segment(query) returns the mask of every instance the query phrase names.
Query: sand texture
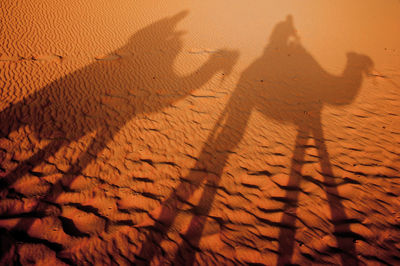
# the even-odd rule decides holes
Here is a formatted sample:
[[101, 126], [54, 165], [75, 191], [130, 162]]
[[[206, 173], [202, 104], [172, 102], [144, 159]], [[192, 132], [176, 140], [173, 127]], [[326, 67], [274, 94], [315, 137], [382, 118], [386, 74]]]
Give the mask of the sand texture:
[[400, 265], [400, 1], [354, 0], [321, 1], [269, 0], [238, 1], [140, 0], [97, 1], [57, 0], [0, 0], [0, 265], [347, 265]]

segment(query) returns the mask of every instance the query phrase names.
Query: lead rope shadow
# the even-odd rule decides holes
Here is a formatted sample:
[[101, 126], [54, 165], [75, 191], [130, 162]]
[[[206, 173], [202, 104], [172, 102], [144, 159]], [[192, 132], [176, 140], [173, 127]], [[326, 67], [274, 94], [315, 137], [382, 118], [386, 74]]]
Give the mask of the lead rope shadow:
[[12, 185], [26, 174], [35, 174], [42, 178], [40, 174], [33, 171], [36, 166], [46, 162], [62, 148], [92, 133], [95, 135], [76, 160], [65, 170], [56, 169], [62, 176], [52, 184], [46, 193], [38, 198], [38, 202], [30, 214], [23, 214], [18, 223], [10, 232], [28, 231], [37, 218], [45, 217], [49, 205], [59, 205], [55, 202], [63, 192], [68, 191], [71, 184], [83, 171], [107, 146], [124, 126], [137, 115], [157, 113], [190, 95], [193, 91], [200, 88], [218, 73], [229, 74], [238, 57], [238, 52], [224, 49], [219, 50], [213, 54], [197, 69], [186, 75], [178, 75], [174, 70], [174, 63], [183, 47], [182, 32], [176, 29], [178, 23], [188, 15], [189, 11], [183, 11], [175, 15], [162, 19], [140, 30], [131, 36], [126, 45], [110, 53], [105, 60], [97, 61], [85, 67], [54, 81], [36, 92], [11, 105], [0, 112], [0, 138], [9, 138], [10, 134], [28, 126], [38, 140], [45, 140], [50, 142], [43, 148], [22, 161], [14, 160], [19, 164], [15, 169], [2, 174], [0, 185], [2, 199], [13, 193]]
[[[181, 212], [180, 208], [200, 186], [203, 190], [198, 206], [192, 206], [191, 212], [193, 216], [186, 231], [179, 234], [183, 241], [179, 246], [175, 256], [174, 264], [194, 265], [195, 261], [195, 254], [200, 251], [199, 243], [214, 200], [224, 168], [228, 162], [229, 154], [237, 147], [245, 132], [251, 114], [255, 109], [266, 118], [296, 125], [297, 133], [285, 199], [284, 211], [280, 224], [278, 256], [278, 265], [290, 264], [294, 248], [297, 216], [296, 209], [301, 179], [302, 161], [305, 155], [305, 140], [310, 134], [314, 139], [318, 148], [321, 172], [324, 177], [323, 183], [335, 228], [334, 233], [337, 239], [343, 265], [357, 265], [358, 261], [355, 254], [355, 246], [351, 239], [354, 235], [346, 223], [348, 219], [335, 184], [333, 172], [322, 129], [321, 112], [324, 105], [348, 105], [354, 100], [361, 86], [364, 74], [368, 74], [373, 66], [372, 60], [367, 56], [348, 52], [346, 66], [341, 76], [334, 76], [325, 71], [302, 46], [293, 23], [293, 18], [289, 15], [285, 21], [278, 23], [273, 30], [263, 55], [254, 62], [244, 71], [225, 108], [207, 140], [195, 166], [163, 204], [149, 214], [151, 219], [138, 226], [149, 231], [137, 257], [138, 261], [144, 264], [151, 262], [158, 252], [164, 253], [160, 244], [172, 228], [177, 215]], [[304, 115], [311, 113], [309, 117]], [[214, 217], [218, 222], [223, 223]]]

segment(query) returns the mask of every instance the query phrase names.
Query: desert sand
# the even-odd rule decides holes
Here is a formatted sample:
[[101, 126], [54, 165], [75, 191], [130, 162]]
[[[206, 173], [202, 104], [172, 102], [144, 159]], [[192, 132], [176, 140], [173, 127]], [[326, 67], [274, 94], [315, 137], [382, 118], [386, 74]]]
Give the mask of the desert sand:
[[234, 1], [142, 0], [94, 1], [59, 0], [21, 1], [2, 0], [0, 7], [1, 26], [0, 65], [0, 265], [246, 265], [400, 265], [400, 2], [396, 0], [313, 1], [273, 0]]

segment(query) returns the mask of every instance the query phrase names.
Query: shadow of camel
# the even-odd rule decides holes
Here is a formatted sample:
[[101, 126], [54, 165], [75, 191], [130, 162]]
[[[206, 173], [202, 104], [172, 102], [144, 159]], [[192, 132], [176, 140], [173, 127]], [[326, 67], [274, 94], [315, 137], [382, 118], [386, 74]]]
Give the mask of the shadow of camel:
[[149, 220], [144, 221], [139, 227], [150, 227], [157, 230], [151, 230], [138, 257], [150, 262], [158, 250], [153, 243], [159, 243], [172, 225], [181, 206], [200, 187], [204, 188], [198, 205], [192, 208], [193, 215], [187, 230], [180, 234], [184, 240], [175, 257], [176, 264], [193, 265], [203, 229], [217, 191], [220, 178], [228, 161], [229, 153], [237, 147], [245, 132], [251, 113], [257, 109], [265, 118], [296, 125], [297, 135], [292, 158], [289, 182], [285, 187], [286, 195], [283, 199], [285, 205], [281, 221], [277, 224], [280, 228], [278, 258], [278, 265], [290, 264], [294, 248], [296, 225], [296, 210], [302, 169], [308, 136], [314, 138], [319, 154], [319, 160], [324, 181], [320, 184], [325, 190], [331, 213], [331, 221], [336, 229], [333, 233], [337, 239], [343, 265], [358, 265], [351, 231], [346, 223], [347, 218], [338, 193], [324, 137], [321, 121], [321, 113], [324, 105], [348, 105], [354, 100], [361, 86], [363, 77], [374, 65], [369, 57], [352, 52], [347, 54], [347, 64], [342, 74], [338, 77], [327, 73], [318, 63], [302, 46], [294, 28], [292, 17], [288, 16], [286, 20], [277, 24], [272, 33], [263, 54], [245, 70], [198, 158], [197, 164], [184, 180], [161, 206], [151, 212]]
[[[158, 112], [189, 95], [195, 90], [201, 87], [218, 73], [228, 75], [239, 57], [236, 51], [220, 50], [211, 55], [205, 63], [188, 75], [179, 75], [173, 70], [174, 63], [183, 46], [182, 36], [184, 32], [176, 30], [177, 24], [189, 14], [187, 10], [173, 16], [162, 19], [136, 32], [125, 45], [104, 58], [50, 83], [36, 92], [11, 105], [0, 112], [0, 137], [8, 139], [11, 133], [27, 125], [39, 140], [45, 140], [49, 142], [45, 147], [24, 161], [20, 161], [14, 170], [4, 173], [0, 181], [1, 191], [6, 191], [20, 178], [55, 154], [60, 148], [80, 139], [90, 133], [95, 132], [95, 135], [86, 148], [79, 156], [75, 163], [71, 162], [67, 171], [59, 170], [63, 175], [40, 200], [44, 202], [54, 200], [64, 191], [62, 187], [68, 187], [71, 183], [95, 158], [109, 143], [122, 127], [137, 115]], [[35, 219], [25, 215], [13, 230], [28, 230]]]

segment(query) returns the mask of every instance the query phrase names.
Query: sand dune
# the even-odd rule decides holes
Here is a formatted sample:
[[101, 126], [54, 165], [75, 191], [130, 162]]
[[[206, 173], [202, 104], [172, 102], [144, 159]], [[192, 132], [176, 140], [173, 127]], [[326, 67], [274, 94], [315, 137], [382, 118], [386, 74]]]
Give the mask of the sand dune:
[[304, 1], [253, 1], [249, 3], [234, 1], [90, 1], [59, 1], [4, 1], [1, 7], [2, 20], [0, 55], [0, 265], [27, 264], [165, 265], [238, 265], [332, 264], [337, 265], [396, 265], [400, 263], [400, 74], [399, 1], [355, 1]]

